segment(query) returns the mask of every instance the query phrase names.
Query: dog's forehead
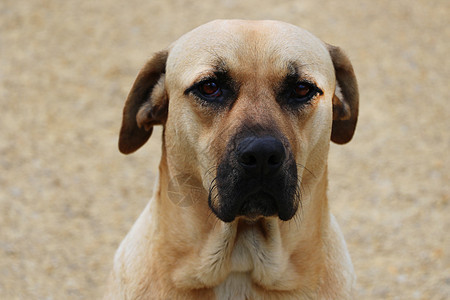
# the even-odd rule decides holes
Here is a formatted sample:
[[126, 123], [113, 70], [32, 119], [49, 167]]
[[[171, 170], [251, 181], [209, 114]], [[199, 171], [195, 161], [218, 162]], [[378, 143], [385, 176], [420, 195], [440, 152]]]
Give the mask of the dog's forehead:
[[294, 25], [276, 21], [217, 20], [198, 27], [184, 35], [171, 46], [167, 66], [168, 77], [180, 77], [184, 82], [179, 84], [188, 84], [203, 74], [219, 66], [232, 71], [237, 70], [242, 73], [247, 69], [251, 72], [261, 72], [268, 69], [273, 73], [283, 76], [288, 67], [293, 65], [301, 67], [300, 71], [318, 79], [325, 85], [334, 83], [334, 73], [330, 56], [324, 43], [309, 32]]

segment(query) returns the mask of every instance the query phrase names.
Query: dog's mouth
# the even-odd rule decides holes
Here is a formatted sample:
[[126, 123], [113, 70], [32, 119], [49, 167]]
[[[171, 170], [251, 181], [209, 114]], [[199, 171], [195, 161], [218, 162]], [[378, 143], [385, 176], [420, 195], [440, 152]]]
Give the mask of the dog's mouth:
[[300, 200], [298, 196], [297, 183], [297, 173], [296, 164], [291, 153], [280, 140], [271, 136], [253, 137], [245, 138], [233, 143], [231, 150], [227, 151], [217, 169], [217, 174], [210, 189], [209, 198], [209, 205], [214, 214], [224, 222], [233, 222], [237, 216], [249, 219], [277, 216], [284, 221], [290, 220], [295, 214]]
[[276, 199], [271, 195], [265, 192], [261, 191], [260, 192], [254, 193], [247, 196], [242, 202], [242, 204], [238, 212], [237, 216], [243, 216], [250, 219], [255, 219], [261, 216], [267, 217], [277, 215], [278, 213], [278, 208]]

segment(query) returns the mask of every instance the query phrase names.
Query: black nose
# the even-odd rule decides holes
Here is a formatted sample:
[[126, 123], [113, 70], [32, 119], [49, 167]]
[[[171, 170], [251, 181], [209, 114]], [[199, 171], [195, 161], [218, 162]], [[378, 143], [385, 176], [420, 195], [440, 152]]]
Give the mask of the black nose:
[[285, 159], [285, 149], [280, 140], [270, 136], [264, 137], [252, 137], [244, 138], [239, 144], [237, 148], [238, 162], [244, 169], [248, 175], [256, 177], [261, 175], [266, 176], [273, 176], [279, 171]]

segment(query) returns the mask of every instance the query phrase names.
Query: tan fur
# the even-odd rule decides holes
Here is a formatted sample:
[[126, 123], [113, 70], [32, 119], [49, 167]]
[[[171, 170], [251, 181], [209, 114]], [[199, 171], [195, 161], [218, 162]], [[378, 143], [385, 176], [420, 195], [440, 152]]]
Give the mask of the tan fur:
[[[325, 44], [308, 32], [292, 25], [271, 21], [235, 21], [213, 21], [184, 35], [167, 50], [156, 54], [139, 74], [126, 102], [119, 144], [121, 152], [131, 153], [143, 145], [151, 135], [152, 125], [163, 124], [163, 152], [153, 197], [120, 246], [116, 254], [108, 292], [104, 299], [351, 299], [354, 276], [352, 264], [342, 235], [336, 221], [329, 211], [327, 197], [327, 159], [330, 139], [338, 143], [346, 143], [352, 138], [356, 124], [358, 109], [358, 91], [352, 67], [349, 61], [339, 48]], [[236, 132], [250, 123], [273, 128], [289, 141], [298, 168], [298, 179], [302, 187], [301, 203], [295, 217], [286, 222], [274, 217], [265, 217], [251, 220], [241, 217], [230, 223], [222, 222], [213, 215], [207, 203], [208, 189], [215, 175], [215, 168], [224, 154], [227, 143]], [[211, 74], [217, 62], [224, 63], [240, 86], [239, 95], [230, 109], [218, 111], [200, 104], [184, 91], [199, 79]], [[323, 91], [323, 95], [317, 97], [298, 114], [290, 113], [276, 102], [272, 84], [281, 80], [285, 74], [287, 63], [293, 61], [300, 65], [302, 76], [316, 83]], [[173, 189], [182, 195], [191, 195], [189, 204], [182, 205], [171, 198]], [[173, 178], [189, 178], [189, 185]]]

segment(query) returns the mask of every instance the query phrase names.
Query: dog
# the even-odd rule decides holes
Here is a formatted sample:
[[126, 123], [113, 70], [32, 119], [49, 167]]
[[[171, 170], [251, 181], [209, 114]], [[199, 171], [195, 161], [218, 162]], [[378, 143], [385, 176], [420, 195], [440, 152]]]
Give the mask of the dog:
[[356, 78], [350, 61], [340, 48], [325, 43], [304, 29], [278, 21], [217, 20], [198, 27], [181, 37], [166, 50], [154, 54], [139, 73], [125, 103], [118, 147], [122, 153], [129, 154], [143, 146], [152, 134], [153, 125], [162, 125], [162, 155], [153, 196], [116, 252], [106, 299], [351, 299], [355, 276], [344, 238], [334, 217], [330, 212], [327, 197], [327, 162], [330, 140], [338, 144], [348, 143], [354, 134], [358, 115], [359, 96]]

